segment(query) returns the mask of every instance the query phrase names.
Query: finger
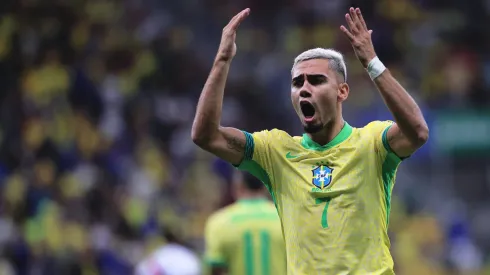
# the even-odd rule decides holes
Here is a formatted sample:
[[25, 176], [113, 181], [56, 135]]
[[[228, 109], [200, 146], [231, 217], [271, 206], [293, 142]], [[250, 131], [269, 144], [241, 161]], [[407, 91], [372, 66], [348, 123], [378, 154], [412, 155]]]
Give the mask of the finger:
[[230, 29], [235, 23], [236, 25], [236, 21], [239, 19], [240, 15], [245, 11], [243, 9], [242, 11], [238, 13], [230, 19], [229, 23], [224, 27], [224, 31], [226, 29]]
[[231, 26], [237, 19], [243, 11], [240, 12], [236, 14], [236, 15], [232, 17], [226, 27]]
[[353, 34], [344, 26], [342, 25], [340, 28], [340, 29], [348, 38], [351, 42], [353, 42], [355, 38]]
[[246, 9], [245, 9], [238, 14], [236, 16], [230, 23], [230, 26], [231, 30], [236, 31], [238, 27], [244, 20], [249, 14], [250, 13], [250, 9], [248, 8]]
[[359, 31], [363, 29], [362, 23], [361, 23], [359, 18], [358, 16], [357, 9], [354, 9], [352, 6], [349, 10], [350, 14], [354, 24], [355, 25], [357, 30]]
[[244, 18], [247, 18], [250, 13], [250, 9], [248, 8], [244, 10], [237, 19], [236, 24], [234, 26], [234, 30], [236, 30], [241, 23], [246, 19]]
[[357, 7], [356, 12], [360, 22], [364, 29], [364, 30], [368, 30], [367, 25], [364, 19], [361, 11], [359, 7], [358, 9]]
[[347, 13], [345, 16], [347, 23], [349, 27], [350, 31], [356, 33], [357, 31], [357, 29], [350, 15]]

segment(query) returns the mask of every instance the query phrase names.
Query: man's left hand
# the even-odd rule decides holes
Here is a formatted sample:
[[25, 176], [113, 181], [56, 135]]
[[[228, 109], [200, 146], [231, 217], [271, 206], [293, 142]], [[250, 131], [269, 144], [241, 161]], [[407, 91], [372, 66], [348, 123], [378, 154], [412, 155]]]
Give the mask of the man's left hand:
[[372, 41], [371, 36], [373, 31], [368, 29], [361, 12], [359, 8], [355, 9], [351, 7], [345, 17], [350, 30], [350, 32], [343, 24], [340, 28], [343, 33], [347, 36], [350, 41], [352, 45], [356, 55], [364, 67], [366, 68], [371, 60], [376, 57], [376, 55]]

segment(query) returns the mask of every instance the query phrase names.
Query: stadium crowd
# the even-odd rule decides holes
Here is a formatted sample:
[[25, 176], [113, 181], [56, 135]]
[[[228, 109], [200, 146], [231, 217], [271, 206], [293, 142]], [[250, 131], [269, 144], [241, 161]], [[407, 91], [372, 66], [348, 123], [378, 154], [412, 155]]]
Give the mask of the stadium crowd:
[[[205, 219], [218, 208], [231, 202], [229, 187], [232, 167], [197, 149], [190, 139], [190, 129], [196, 103], [218, 45], [222, 28], [232, 15], [244, 7], [251, 7], [251, 17], [238, 32], [238, 50], [226, 89], [222, 123], [251, 131], [267, 128], [281, 128], [298, 135], [301, 130], [290, 104], [290, 70], [294, 56], [305, 49], [318, 46], [335, 48], [346, 53], [351, 94], [345, 111], [350, 125], [360, 126], [370, 120], [388, 118], [384, 104], [338, 28], [349, 0], [240, 0], [164, 1], [150, 0], [48, 0], [2, 0], [0, 4], [0, 205], [0, 274], [132, 274], [134, 266], [146, 255], [165, 242], [165, 235], [173, 231], [199, 254], [203, 248], [202, 236]], [[490, 33], [484, 28], [489, 24], [490, 1], [381, 0], [377, 1], [358, 1], [372, 30], [375, 47], [381, 59], [419, 101], [426, 112], [447, 108], [487, 108], [490, 104]], [[447, 218], [416, 205], [403, 184], [421, 180], [417, 169], [434, 157], [429, 153], [420, 152], [425, 157], [408, 161], [397, 184], [390, 226], [395, 263], [399, 274], [488, 274], [490, 257], [490, 225], [484, 223], [486, 241], [476, 241], [471, 224], [462, 220], [448, 224]], [[430, 179], [425, 178], [418, 186], [431, 185]], [[455, 205], [453, 209], [465, 209], [465, 205]]]

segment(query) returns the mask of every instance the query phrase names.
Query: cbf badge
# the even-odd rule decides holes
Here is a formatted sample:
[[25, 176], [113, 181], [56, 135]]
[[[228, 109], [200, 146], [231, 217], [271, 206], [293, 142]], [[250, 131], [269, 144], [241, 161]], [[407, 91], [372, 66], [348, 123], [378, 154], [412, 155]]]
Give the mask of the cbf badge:
[[315, 186], [321, 189], [325, 188], [325, 187], [329, 186], [332, 181], [332, 175], [333, 169], [325, 165], [320, 165], [312, 170], [313, 177], [312, 182]]

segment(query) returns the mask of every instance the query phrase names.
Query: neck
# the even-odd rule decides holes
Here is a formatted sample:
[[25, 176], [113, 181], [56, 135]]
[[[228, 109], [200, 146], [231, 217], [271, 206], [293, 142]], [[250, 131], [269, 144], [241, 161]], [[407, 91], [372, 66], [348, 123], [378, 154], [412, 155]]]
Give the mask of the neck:
[[308, 135], [313, 141], [322, 146], [327, 144], [335, 138], [340, 132], [344, 126], [345, 122], [342, 116], [339, 116], [339, 118], [326, 125], [321, 131], [312, 134], [308, 133]]

